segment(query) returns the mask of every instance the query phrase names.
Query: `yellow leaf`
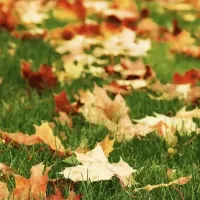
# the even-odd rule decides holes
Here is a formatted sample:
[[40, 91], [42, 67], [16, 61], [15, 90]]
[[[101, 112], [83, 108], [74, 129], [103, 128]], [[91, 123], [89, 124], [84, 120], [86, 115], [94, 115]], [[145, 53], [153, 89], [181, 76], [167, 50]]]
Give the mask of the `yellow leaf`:
[[101, 147], [106, 157], [108, 157], [110, 153], [114, 150], [113, 146], [115, 141], [115, 139], [110, 140], [108, 135], [107, 135], [104, 140], [98, 143]]

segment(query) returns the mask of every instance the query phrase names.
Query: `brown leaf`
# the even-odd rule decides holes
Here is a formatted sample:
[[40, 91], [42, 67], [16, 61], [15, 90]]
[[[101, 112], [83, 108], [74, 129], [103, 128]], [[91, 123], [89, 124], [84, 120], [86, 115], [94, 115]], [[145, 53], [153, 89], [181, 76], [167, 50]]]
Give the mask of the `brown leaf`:
[[52, 88], [56, 86], [57, 82], [57, 77], [53, 74], [52, 69], [52, 68], [47, 65], [44, 64], [40, 66], [39, 70], [35, 72], [31, 70], [31, 64], [25, 61], [22, 61], [21, 64], [21, 71], [22, 75], [28, 82], [30, 86], [40, 91], [46, 89]]

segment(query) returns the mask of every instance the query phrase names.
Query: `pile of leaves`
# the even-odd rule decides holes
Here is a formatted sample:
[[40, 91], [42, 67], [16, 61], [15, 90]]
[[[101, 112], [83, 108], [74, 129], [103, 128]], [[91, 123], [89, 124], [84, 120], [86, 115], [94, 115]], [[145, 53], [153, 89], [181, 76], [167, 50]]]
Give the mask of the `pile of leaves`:
[[[5, 124], [0, 124], [1, 145], [16, 150], [24, 148], [28, 155], [28, 160], [36, 160], [35, 164], [28, 169], [30, 177], [21, 175], [20, 170], [12, 167], [12, 162], [7, 162], [5, 158], [1, 159], [0, 199], [45, 199], [49, 200], [58, 199], [78, 200], [82, 198], [86, 200], [88, 195], [75, 193], [80, 183], [87, 184], [98, 181], [102, 184], [110, 180], [117, 180], [121, 187], [131, 198], [143, 190], [149, 191], [162, 187], [168, 187], [172, 186], [179, 192], [182, 199], [184, 195], [177, 189], [176, 185], [186, 185], [192, 178], [192, 174], [186, 174], [175, 178], [173, 169], [168, 168], [167, 175], [170, 183], [160, 183], [139, 187], [140, 179], [135, 179], [136, 175], [143, 176], [142, 166], [138, 167], [135, 162], [125, 162], [129, 159], [124, 154], [118, 155], [118, 163], [111, 157], [125, 145], [135, 141], [141, 143], [154, 137], [166, 146], [166, 156], [173, 157], [178, 153], [182, 141], [187, 137], [186, 145], [199, 139], [200, 129], [199, 125], [200, 111], [199, 105], [200, 99], [200, 68], [189, 65], [186, 71], [182, 66], [180, 71], [173, 70], [172, 79], [162, 80], [158, 72], [156, 59], [163, 53], [158, 51], [154, 61], [149, 63], [148, 58], [154, 51], [156, 45], [162, 45], [167, 49], [166, 56], [169, 61], [179, 57], [196, 60], [200, 59], [199, 30], [192, 31], [190, 27], [182, 28], [183, 21], [197, 23], [199, 16], [200, 5], [198, 1], [171, 1], [161, 0], [153, 2], [154, 10], [150, 9], [152, 3], [129, 0], [100, 1], [80, 0], [69, 1], [65, 0], [10, 0], [6, 1], [0, 0], [0, 34], [8, 36], [10, 41], [4, 46], [0, 48], [0, 56], [4, 63], [5, 77], [1, 75], [1, 84], [3, 88], [14, 76], [20, 83], [19, 90], [15, 92], [15, 86], [19, 83], [14, 83], [12, 94], [16, 92], [16, 96], [20, 96], [20, 106], [38, 116], [37, 121], [24, 117], [29, 126], [26, 130], [20, 125], [9, 127]], [[162, 110], [139, 116], [132, 114], [139, 108], [127, 99], [136, 98], [139, 93], [145, 94], [147, 99], [155, 103], [164, 102], [179, 102], [179, 106], [170, 113], [161, 114]], [[5, 100], [10, 94], [9, 89], [4, 89], [1, 96], [2, 104], [5, 111], [2, 111], [2, 122], [6, 119], [7, 112], [15, 115], [15, 106]], [[92, 143], [82, 134], [82, 130], [88, 126], [99, 129], [101, 134], [97, 137], [92, 131], [91, 139]], [[170, 21], [166, 18], [166, 24], [160, 24], [158, 19], [152, 17], [156, 13], [161, 15], [168, 12], [175, 17]], [[36, 105], [48, 101], [44, 108], [46, 117], [38, 115]], [[36, 50], [33, 45], [39, 41], [46, 49], [43, 60], [40, 46]], [[74, 144], [70, 143], [70, 137], [79, 138]], [[45, 157], [51, 156], [52, 161], [40, 157], [41, 151]], [[38, 98], [35, 105], [30, 100], [34, 96]], [[29, 45], [30, 53], [21, 51]], [[165, 65], [161, 69], [163, 74], [167, 70]], [[4, 54], [9, 57], [9, 61], [4, 60]], [[7, 66], [10, 60], [13, 66]], [[59, 159], [60, 165], [55, 160]], [[146, 103], [140, 100], [142, 105]]]

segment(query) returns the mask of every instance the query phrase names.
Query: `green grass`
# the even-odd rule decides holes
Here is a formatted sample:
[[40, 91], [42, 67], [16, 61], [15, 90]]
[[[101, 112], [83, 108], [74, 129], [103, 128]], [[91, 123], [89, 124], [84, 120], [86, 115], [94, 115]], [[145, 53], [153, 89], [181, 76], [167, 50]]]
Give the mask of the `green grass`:
[[[132, 167], [138, 170], [134, 176], [136, 184], [128, 190], [123, 189], [116, 177], [109, 181], [103, 181], [94, 183], [82, 182], [75, 185], [76, 192], [82, 194], [84, 200], [102, 200], [106, 199], [113, 200], [126, 200], [130, 199], [155, 200], [161, 199], [166, 200], [176, 200], [181, 199], [179, 192], [173, 187], [157, 189], [151, 192], [143, 191], [132, 193], [135, 188], [146, 186], [148, 184], [157, 184], [170, 181], [166, 174], [167, 168], [172, 168], [177, 170], [174, 180], [182, 176], [192, 175], [192, 179], [187, 185], [181, 186], [176, 186], [186, 200], [198, 200], [200, 196], [200, 137], [198, 136], [191, 144], [182, 145], [191, 138], [187, 137], [180, 138], [177, 148], [177, 154], [171, 157], [167, 154], [168, 148], [166, 142], [152, 134], [141, 140], [136, 139], [123, 143], [116, 143], [114, 149], [109, 158], [110, 162], [118, 162], [121, 156]], [[46, 63], [51, 65], [53, 63], [61, 64], [61, 57], [47, 44], [40, 40], [36, 40], [20, 41], [13, 38], [6, 32], [2, 30], [0, 32], [0, 77], [3, 77], [3, 82], [0, 86], [0, 129], [10, 132], [20, 131], [30, 134], [34, 133], [34, 124], [40, 125], [42, 121], [52, 121], [56, 115], [54, 109], [53, 94], [61, 91], [66, 90], [71, 100], [73, 100], [73, 95], [81, 88], [92, 88], [94, 83], [102, 84], [102, 80], [90, 76], [86, 79], [82, 78], [64, 86], [60, 86], [50, 91], [46, 91], [40, 94], [28, 87], [26, 82], [20, 77], [20, 59], [32, 60], [34, 68], [38, 68], [40, 64]], [[63, 170], [67, 165], [62, 158], [51, 152], [46, 145], [37, 145], [29, 147], [24, 146], [14, 147], [11, 145], [2, 143], [0, 146], [0, 161], [8, 165], [18, 173], [29, 178], [31, 166], [44, 162], [47, 167], [53, 165], [50, 175], [51, 178], [60, 178], [59, 172]], [[169, 55], [168, 47], [164, 44], [158, 44], [154, 43], [151, 51], [144, 61], [152, 66], [156, 72], [159, 79], [164, 83], [171, 82], [174, 71], [183, 72], [194, 67], [199, 68], [199, 60], [179, 55]], [[108, 132], [104, 127], [88, 123], [82, 116], [73, 116], [74, 128], [71, 130], [56, 123], [54, 131], [56, 134], [64, 130], [67, 136], [67, 140], [63, 142], [64, 146], [74, 149], [84, 140], [87, 141], [88, 146], [92, 148], [97, 142], [102, 140]], [[155, 101], [150, 99], [144, 91], [135, 92], [125, 97], [127, 104], [131, 109], [131, 119], [141, 118], [147, 115], [151, 115], [155, 112], [170, 115], [174, 113], [184, 106], [184, 103], [178, 100], [168, 101]], [[157, 15], [153, 12], [153, 16], [158, 23], [168, 25], [173, 16], [169, 14], [161, 17]], [[17, 47], [15, 55], [11, 56], [8, 52], [10, 42], [16, 43]], [[9, 188], [14, 188], [14, 183], [12, 179], [9, 182]], [[68, 187], [63, 191], [66, 196], [69, 189]], [[47, 25], [51, 28], [51, 24], [48, 20]], [[54, 20], [53, 28], [56, 22]], [[185, 27], [189, 27], [186, 23]]]

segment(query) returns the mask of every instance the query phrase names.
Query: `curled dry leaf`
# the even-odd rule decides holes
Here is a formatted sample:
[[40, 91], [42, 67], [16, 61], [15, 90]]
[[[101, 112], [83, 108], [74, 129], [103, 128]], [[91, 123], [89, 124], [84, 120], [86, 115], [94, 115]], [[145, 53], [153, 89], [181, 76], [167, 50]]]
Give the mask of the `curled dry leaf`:
[[53, 74], [52, 69], [52, 68], [47, 65], [44, 64], [40, 66], [39, 70], [35, 72], [31, 70], [31, 64], [25, 61], [22, 61], [21, 64], [21, 73], [23, 77], [27, 80], [30, 86], [40, 91], [46, 89], [52, 88], [56, 86], [57, 82], [57, 79], [55, 75]]
[[133, 183], [132, 174], [136, 171], [125, 162], [121, 159], [118, 163], [114, 163], [110, 164], [104, 153], [102, 149], [98, 144], [94, 149], [90, 151], [85, 154], [75, 152], [78, 161], [82, 163], [82, 165], [80, 165], [73, 167], [68, 167], [61, 173], [63, 174], [65, 178], [70, 179], [75, 182], [82, 181], [92, 181], [90, 182], [105, 180], [109, 180], [114, 176], [115, 176], [120, 179], [121, 183], [125, 186], [131, 186]]

